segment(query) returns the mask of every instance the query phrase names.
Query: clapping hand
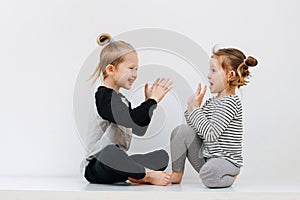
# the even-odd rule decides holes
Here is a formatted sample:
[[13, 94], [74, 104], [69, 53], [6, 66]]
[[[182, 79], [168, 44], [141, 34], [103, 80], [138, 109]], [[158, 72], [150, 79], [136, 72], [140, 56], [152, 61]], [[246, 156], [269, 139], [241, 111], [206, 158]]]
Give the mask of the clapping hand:
[[158, 104], [166, 94], [172, 89], [173, 83], [169, 78], [161, 78], [163, 79], [157, 78], [153, 85], [149, 88], [149, 87], [148, 83], [145, 84], [144, 93], [145, 91], [145, 96], [146, 100], [150, 98], [154, 99]]
[[150, 84], [146, 83], [144, 89], [145, 96], [145, 100], [149, 99], [151, 97], [153, 89], [153, 87], [158, 85], [160, 78], [157, 78], [156, 80], [150, 88], [149, 89], [149, 85]]
[[198, 87], [195, 93], [188, 98], [188, 103], [187, 101], [188, 109], [188, 113], [191, 113], [192, 111], [200, 106], [203, 100], [204, 96], [206, 92], [207, 86], [204, 86], [204, 87], [202, 90], [201, 85], [199, 82]]

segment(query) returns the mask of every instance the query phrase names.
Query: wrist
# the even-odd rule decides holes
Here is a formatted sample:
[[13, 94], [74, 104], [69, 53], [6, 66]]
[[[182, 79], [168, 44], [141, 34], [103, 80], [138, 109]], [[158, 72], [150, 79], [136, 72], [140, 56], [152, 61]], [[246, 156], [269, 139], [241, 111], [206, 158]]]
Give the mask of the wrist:
[[189, 114], [193, 112], [194, 110], [198, 108], [199, 107], [197, 107], [193, 106], [195, 107], [190, 107], [187, 109], [188, 113]]
[[147, 99], [152, 99], [156, 101], [158, 104], [159, 100], [158, 98], [154, 96], [151, 96]]

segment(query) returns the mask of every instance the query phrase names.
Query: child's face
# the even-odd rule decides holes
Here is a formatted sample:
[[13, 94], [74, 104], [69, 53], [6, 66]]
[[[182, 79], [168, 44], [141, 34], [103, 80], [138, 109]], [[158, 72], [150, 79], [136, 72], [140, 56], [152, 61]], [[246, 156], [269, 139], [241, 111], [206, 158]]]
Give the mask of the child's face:
[[136, 55], [135, 51], [124, 56], [124, 58], [123, 62], [119, 64], [114, 75], [115, 80], [118, 88], [130, 89], [137, 77], [138, 62], [137, 53]]
[[226, 73], [223, 69], [219, 60], [218, 59], [213, 57], [210, 62], [208, 78], [209, 84], [209, 86], [211, 93], [216, 93], [220, 94], [224, 92], [228, 86], [227, 77]]

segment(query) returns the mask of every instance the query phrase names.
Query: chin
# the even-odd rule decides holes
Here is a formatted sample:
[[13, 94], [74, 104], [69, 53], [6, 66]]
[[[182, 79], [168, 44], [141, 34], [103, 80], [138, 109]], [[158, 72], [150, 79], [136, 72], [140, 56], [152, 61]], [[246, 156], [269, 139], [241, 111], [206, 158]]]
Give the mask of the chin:
[[124, 89], [129, 90], [131, 89], [131, 86], [127, 86], [123, 87]]
[[217, 94], [219, 92], [213, 91], [215, 90], [210, 90], [210, 93], [213, 94]]

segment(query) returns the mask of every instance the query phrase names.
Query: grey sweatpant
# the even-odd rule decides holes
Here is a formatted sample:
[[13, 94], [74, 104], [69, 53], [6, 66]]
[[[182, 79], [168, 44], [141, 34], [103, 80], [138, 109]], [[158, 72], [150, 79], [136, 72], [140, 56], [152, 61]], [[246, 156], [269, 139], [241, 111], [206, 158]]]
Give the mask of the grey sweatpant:
[[202, 147], [202, 141], [195, 133], [192, 128], [186, 125], [180, 125], [173, 130], [171, 136], [170, 140], [171, 148], [172, 170], [175, 172], [184, 172], [185, 161], [187, 157], [188, 159], [194, 169], [198, 172], [201, 179], [204, 185], [210, 188], [220, 188], [229, 187], [233, 184], [234, 180], [234, 176], [239, 174], [240, 168], [236, 166], [229, 161], [225, 159], [221, 158], [215, 158], [205, 159], [202, 154], [200, 150]]

